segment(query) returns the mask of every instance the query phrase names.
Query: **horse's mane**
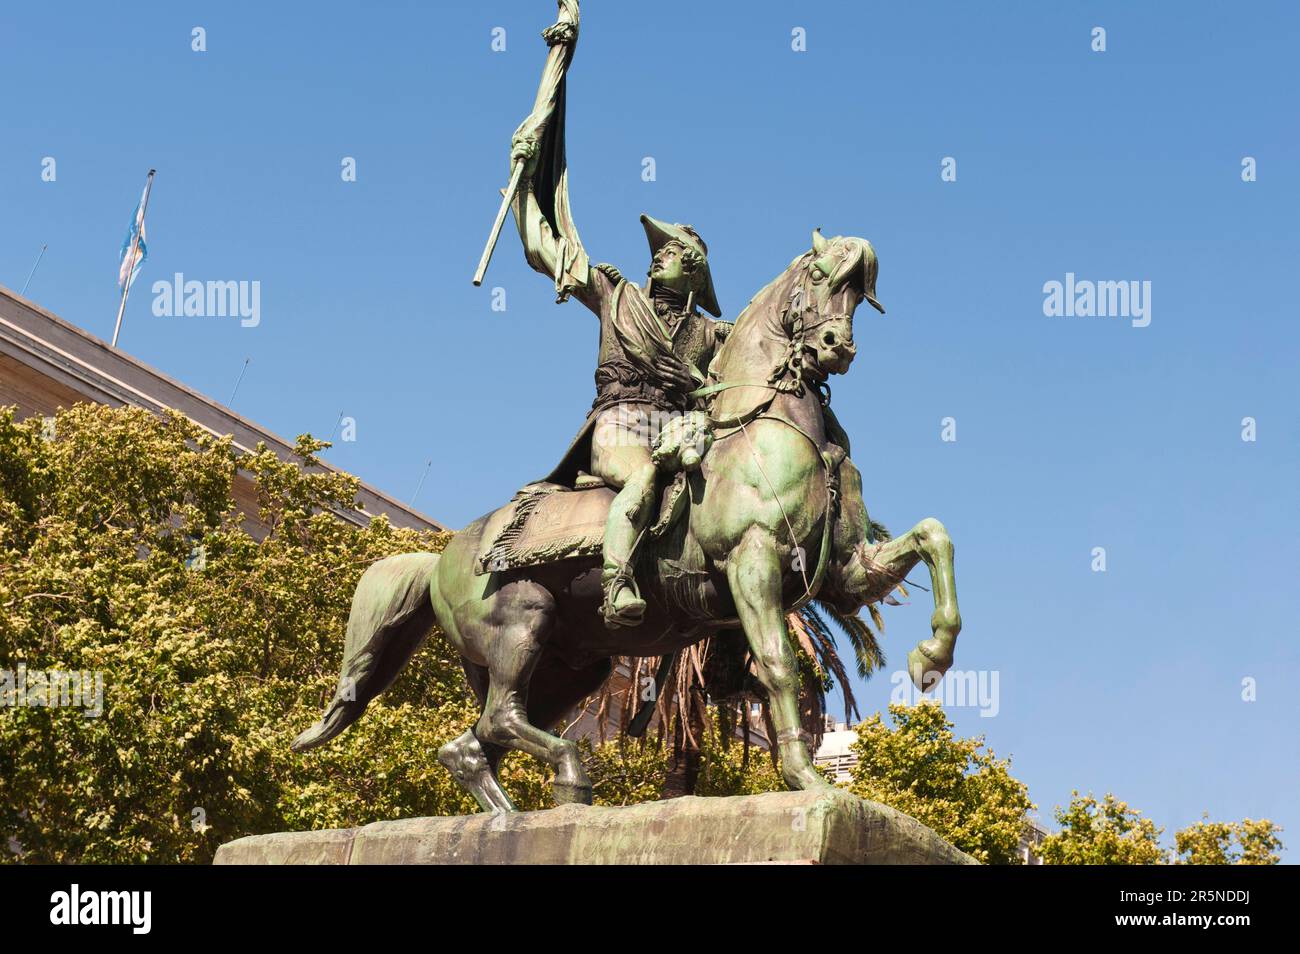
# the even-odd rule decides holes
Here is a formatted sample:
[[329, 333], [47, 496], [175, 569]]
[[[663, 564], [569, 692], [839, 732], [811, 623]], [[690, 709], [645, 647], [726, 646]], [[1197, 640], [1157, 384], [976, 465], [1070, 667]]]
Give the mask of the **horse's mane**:
[[718, 353], [718, 358], [722, 360], [730, 342], [748, 330], [748, 326], [754, 319], [755, 314], [768, 308], [774, 299], [781, 302], [788, 296], [788, 290], [798, 273], [798, 268], [812, 252], [804, 252], [794, 258], [787, 267], [754, 295], [736, 318], [732, 332], [727, 337]]

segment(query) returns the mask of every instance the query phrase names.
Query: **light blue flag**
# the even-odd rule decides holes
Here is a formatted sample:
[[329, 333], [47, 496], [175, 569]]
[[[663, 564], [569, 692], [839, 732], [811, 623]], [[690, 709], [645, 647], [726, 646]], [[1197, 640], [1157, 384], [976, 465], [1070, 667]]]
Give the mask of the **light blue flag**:
[[[145, 199], [148, 189], [148, 184], [134, 211], [121, 251], [118, 286], [129, 288], [147, 257], [147, 250], [144, 220]], [[133, 261], [132, 256], [133, 241], [138, 237], [138, 241], [135, 245], [136, 251]]]

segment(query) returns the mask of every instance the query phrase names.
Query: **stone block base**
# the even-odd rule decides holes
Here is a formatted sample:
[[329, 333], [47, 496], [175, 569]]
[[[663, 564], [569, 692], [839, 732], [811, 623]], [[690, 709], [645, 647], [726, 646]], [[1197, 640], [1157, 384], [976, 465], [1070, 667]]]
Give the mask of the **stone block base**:
[[686, 797], [624, 807], [565, 806], [538, 812], [406, 819], [373, 823], [360, 828], [248, 836], [220, 846], [214, 864], [743, 864], [766, 863], [860, 864], [971, 864], [975, 861], [910, 816], [841, 791], [776, 793], [725, 798]]

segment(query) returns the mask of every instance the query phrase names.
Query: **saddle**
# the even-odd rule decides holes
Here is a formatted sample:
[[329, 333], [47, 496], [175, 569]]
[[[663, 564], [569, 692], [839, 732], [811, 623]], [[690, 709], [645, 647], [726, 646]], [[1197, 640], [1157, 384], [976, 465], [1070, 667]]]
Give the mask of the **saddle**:
[[[602, 555], [607, 515], [616, 492], [598, 478], [582, 473], [572, 487], [549, 482], [538, 482], [523, 487], [506, 506], [490, 517], [475, 559], [475, 573], [479, 575]], [[647, 528], [647, 536], [659, 538], [679, 522], [686, 509], [686, 472], [679, 471], [662, 487], [658, 520]]]
[[[571, 487], [549, 479], [525, 485], [506, 507], [490, 516], [474, 566], [478, 575], [598, 555], [602, 553], [606, 521], [615, 493], [601, 478], [579, 472]], [[671, 420], [655, 439], [650, 458], [660, 473], [673, 475], [661, 488], [658, 519], [646, 528], [646, 536], [659, 539], [681, 520], [690, 497], [686, 492], [688, 472], [698, 469], [714, 440], [707, 414], [691, 412]]]

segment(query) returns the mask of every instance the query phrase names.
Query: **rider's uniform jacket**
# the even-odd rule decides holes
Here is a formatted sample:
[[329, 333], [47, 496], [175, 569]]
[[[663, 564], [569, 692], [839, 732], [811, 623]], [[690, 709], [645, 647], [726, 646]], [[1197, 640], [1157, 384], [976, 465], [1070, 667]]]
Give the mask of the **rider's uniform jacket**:
[[695, 310], [659, 314], [643, 289], [625, 279], [612, 267], [601, 265], [591, 268], [588, 284], [573, 293], [600, 317], [600, 336], [595, 380], [597, 393], [592, 409], [599, 410], [619, 404], [642, 403], [664, 410], [684, 411], [693, 407], [687, 391], [661, 375], [655, 366], [656, 358], [668, 352], [682, 361], [697, 379], [695, 387], [703, 383], [720, 338], [714, 321]]

